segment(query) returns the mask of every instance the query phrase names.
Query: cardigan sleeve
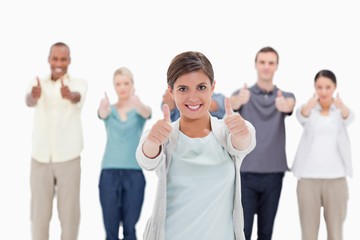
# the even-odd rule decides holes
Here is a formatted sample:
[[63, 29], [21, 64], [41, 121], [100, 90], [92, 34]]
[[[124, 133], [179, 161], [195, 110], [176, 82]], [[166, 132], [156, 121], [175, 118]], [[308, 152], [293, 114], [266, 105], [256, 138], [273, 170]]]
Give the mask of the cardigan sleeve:
[[166, 157], [163, 150], [164, 150], [164, 143], [161, 147], [161, 151], [159, 155], [155, 158], [153, 159], [149, 158], [143, 153], [142, 146], [146, 139], [148, 134], [149, 134], [150, 130], [145, 131], [142, 136], [136, 151], [136, 158], [140, 166], [141, 167], [145, 170], [152, 171], [152, 170], [156, 170], [162, 161], [164, 161]]

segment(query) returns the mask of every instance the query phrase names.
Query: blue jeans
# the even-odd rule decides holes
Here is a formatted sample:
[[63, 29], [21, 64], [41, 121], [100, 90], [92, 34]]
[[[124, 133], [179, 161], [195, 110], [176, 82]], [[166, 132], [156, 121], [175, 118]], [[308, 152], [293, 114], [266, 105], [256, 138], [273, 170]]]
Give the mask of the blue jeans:
[[241, 172], [241, 184], [242, 202], [244, 214], [244, 231], [246, 240], [250, 240], [251, 238], [253, 224], [254, 214], [257, 214], [258, 222], [258, 240], [271, 240], [272, 232], [281, 192], [284, 174], [283, 172], [277, 173], [255, 173]]
[[123, 230], [124, 240], [136, 240], [136, 233], [135, 226], [139, 218], [144, 197], [145, 179], [141, 170], [106, 169], [101, 172], [99, 187], [100, 201], [103, 214], [103, 218], [106, 234], [106, 240], [118, 240], [119, 230], [120, 225], [122, 222]]

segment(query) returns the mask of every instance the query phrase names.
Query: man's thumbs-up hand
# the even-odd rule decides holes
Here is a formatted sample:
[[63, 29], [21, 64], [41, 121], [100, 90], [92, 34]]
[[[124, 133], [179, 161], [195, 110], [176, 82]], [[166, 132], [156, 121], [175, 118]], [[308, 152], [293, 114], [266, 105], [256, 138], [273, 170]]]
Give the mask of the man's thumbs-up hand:
[[287, 99], [282, 95], [282, 91], [280, 90], [278, 90], [276, 99], [275, 100], [275, 105], [278, 111], [280, 112], [287, 113], [292, 112], [295, 102], [292, 97]]
[[232, 96], [232, 104], [234, 109], [238, 109], [243, 105], [248, 103], [250, 99], [250, 92], [247, 87], [247, 85], [245, 82], [243, 89], [241, 89], [237, 96], [236, 95]]
[[76, 92], [72, 92], [67, 85], [64, 85], [64, 81], [62, 76], [60, 79], [61, 83], [61, 92], [62, 98], [70, 100], [72, 103], [76, 103], [79, 102], [81, 97], [80, 93]]
[[37, 85], [33, 87], [31, 93], [31, 97], [34, 98], [32, 99], [36, 101], [40, 98], [41, 94], [41, 87], [39, 77], [36, 77], [37, 83]]
[[245, 121], [241, 116], [241, 115], [237, 113], [233, 113], [230, 100], [229, 98], [225, 98], [225, 108], [226, 114], [224, 120], [224, 122], [231, 134], [231, 138], [232, 144], [235, 148], [239, 150], [243, 150], [247, 148], [250, 144], [251, 138], [250, 133], [245, 122]]
[[161, 148], [160, 147], [166, 140], [169, 136], [172, 130], [171, 122], [170, 117], [170, 110], [167, 104], [163, 104], [163, 114], [164, 118], [160, 120], [157, 121], [152, 127], [148, 135], [146, 140], [143, 145], [143, 153], [149, 158], [154, 158], [158, 156], [160, 152]]
[[64, 81], [62, 76], [60, 79], [61, 83], [61, 94], [64, 99], [72, 100], [72, 97], [71, 92], [68, 86], [64, 85]]

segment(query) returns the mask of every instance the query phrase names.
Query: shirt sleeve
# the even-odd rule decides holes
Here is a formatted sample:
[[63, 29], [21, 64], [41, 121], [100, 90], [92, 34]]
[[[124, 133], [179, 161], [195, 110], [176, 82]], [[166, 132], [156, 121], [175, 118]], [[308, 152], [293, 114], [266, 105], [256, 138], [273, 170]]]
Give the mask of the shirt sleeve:
[[345, 121], [344, 122], [345, 126], [347, 126], [354, 121], [355, 117], [355, 116], [354, 112], [350, 109], [349, 110], [349, 114], [347, 118], [343, 120]]
[[161, 152], [157, 157], [153, 159], [146, 157], [144, 153], [143, 154], [142, 146], [146, 139], [148, 134], [149, 134], [150, 130], [145, 131], [142, 136], [136, 151], [136, 158], [140, 166], [144, 169], [149, 171], [156, 170], [162, 161], [165, 161], [166, 157], [163, 151], [164, 147], [164, 143], [162, 146]]
[[225, 108], [224, 104], [225, 96], [221, 94], [216, 94], [214, 93], [212, 97], [213, 100], [217, 103], [218, 107], [217, 111], [211, 112], [209, 113], [213, 116], [219, 119], [222, 119], [225, 114]]
[[296, 113], [296, 117], [301, 125], [304, 127], [309, 121], [309, 116], [310, 118], [311, 113], [313, 110], [310, 111], [310, 115], [307, 117], [304, 116], [301, 112], [304, 105], [301, 105], [301, 106], [297, 108]]

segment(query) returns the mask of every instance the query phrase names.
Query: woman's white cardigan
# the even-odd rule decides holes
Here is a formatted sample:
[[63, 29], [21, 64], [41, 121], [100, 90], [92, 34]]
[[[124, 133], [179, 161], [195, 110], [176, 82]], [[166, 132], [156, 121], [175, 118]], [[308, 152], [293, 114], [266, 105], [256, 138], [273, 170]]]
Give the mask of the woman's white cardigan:
[[[176, 147], [179, 133], [179, 119], [171, 124], [173, 128], [169, 137], [162, 146], [162, 150], [158, 157], [154, 159], [150, 159], [145, 156], [142, 150], [142, 146], [150, 130], [147, 131], [143, 134], [138, 146], [136, 153], [136, 157], [139, 164], [143, 169], [151, 171], [155, 170], [158, 177], [157, 191], [152, 214], [146, 226], [143, 238], [145, 240], [164, 240], [165, 234], [166, 202], [166, 191], [167, 175], [170, 165], [171, 157]], [[234, 232], [235, 232], [236, 240], [243, 240], [245, 239], [243, 231], [243, 213], [241, 201], [240, 167], [244, 157], [254, 149], [256, 144], [255, 129], [252, 124], [247, 121], [245, 121], [248, 128], [251, 134], [251, 144], [247, 149], [240, 151], [234, 148], [231, 142], [231, 135], [223, 120], [220, 120], [214, 117], [211, 117], [211, 125], [212, 131], [217, 140], [230, 155], [234, 161], [235, 168], [236, 172], [235, 177], [235, 190], [233, 216]]]

